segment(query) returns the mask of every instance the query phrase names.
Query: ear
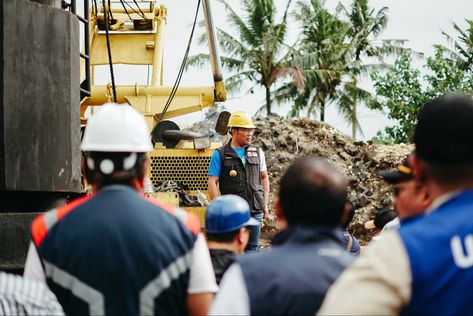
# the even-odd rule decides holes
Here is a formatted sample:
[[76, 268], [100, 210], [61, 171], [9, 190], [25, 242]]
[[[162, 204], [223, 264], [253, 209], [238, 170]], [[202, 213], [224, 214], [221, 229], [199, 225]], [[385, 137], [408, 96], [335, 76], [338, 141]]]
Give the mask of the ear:
[[273, 205], [273, 209], [278, 220], [285, 220], [285, 218], [282, 211], [280, 200], [281, 199], [277, 198], [274, 201]]
[[427, 209], [430, 205], [432, 202], [432, 200], [426, 187], [424, 186], [423, 185], [422, 192], [422, 205], [423, 209]]
[[339, 225], [340, 224], [341, 225], [346, 221], [351, 210], [351, 206], [350, 203], [346, 202], [345, 201], [344, 208], [340, 221]]
[[239, 253], [242, 253], [246, 247], [249, 241], [250, 235], [250, 233], [245, 229], [247, 228], [241, 227], [236, 237], [238, 250]]
[[273, 204], [273, 209], [277, 218], [278, 225], [281, 230], [283, 230], [287, 228], [288, 227], [288, 223], [284, 216], [279, 198], [276, 198]]
[[425, 166], [421, 159], [414, 153], [410, 155], [408, 159], [413, 171], [414, 180], [419, 183], [425, 183], [426, 177]]
[[140, 170], [143, 178], [148, 174], [150, 168], [150, 164], [149, 163], [150, 159], [149, 158], [146, 154]]

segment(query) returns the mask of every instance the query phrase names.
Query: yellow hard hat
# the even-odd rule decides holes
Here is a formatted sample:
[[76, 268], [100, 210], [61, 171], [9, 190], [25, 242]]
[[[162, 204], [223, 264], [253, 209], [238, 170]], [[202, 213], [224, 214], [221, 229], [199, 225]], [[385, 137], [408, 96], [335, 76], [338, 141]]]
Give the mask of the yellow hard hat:
[[229, 127], [254, 128], [255, 128], [251, 118], [246, 112], [242, 111], [239, 111], [232, 114], [229, 119], [228, 126]]

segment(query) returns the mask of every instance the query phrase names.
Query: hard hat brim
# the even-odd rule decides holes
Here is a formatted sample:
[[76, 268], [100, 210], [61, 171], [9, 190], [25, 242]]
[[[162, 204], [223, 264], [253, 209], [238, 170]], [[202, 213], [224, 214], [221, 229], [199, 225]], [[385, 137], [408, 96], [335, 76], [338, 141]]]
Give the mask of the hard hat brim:
[[237, 125], [228, 125], [229, 129], [230, 127], [243, 128], [256, 128], [256, 126], [254, 125], [241, 125], [235, 124]]
[[249, 226], [258, 226], [259, 224], [259, 222], [255, 219], [251, 217], [250, 218], [247, 222], [242, 225], [242, 227]]

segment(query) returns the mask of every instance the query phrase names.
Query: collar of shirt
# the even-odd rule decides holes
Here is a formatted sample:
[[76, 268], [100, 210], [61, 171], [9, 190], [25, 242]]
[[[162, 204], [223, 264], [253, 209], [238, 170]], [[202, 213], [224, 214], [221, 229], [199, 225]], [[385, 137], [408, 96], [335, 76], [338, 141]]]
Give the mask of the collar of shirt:
[[426, 212], [425, 212], [427, 215], [431, 213], [437, 209], [442, 205], [461, 193], [464, 191], [458, 190], [453, 190], [455, 191], [448, 192], [436, 198], [430, 205], [426, 210]]

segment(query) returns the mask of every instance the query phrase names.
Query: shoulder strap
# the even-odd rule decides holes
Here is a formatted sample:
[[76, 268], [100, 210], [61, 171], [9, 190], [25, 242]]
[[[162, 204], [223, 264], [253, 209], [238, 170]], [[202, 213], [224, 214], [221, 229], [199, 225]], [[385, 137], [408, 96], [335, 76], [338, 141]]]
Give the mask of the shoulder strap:
[[36, 246], [38, 247], [46, 236], [50, 229], [60, 220], [74, 209], [80, 205], [91, 199], [93, 195], [88, 195], [76, 199], [70, 203], [44, 213], [35, 218], [32, 224], [31, 232], [32, 234], [32, 239]]
[[353, 245], [353, 238], [351, 234], [349, 234], [348, 237], [348, 242], [346, 247], [346, 251], [350, 252]]

